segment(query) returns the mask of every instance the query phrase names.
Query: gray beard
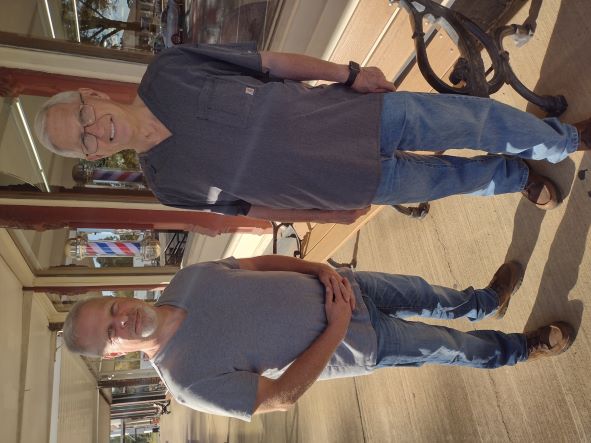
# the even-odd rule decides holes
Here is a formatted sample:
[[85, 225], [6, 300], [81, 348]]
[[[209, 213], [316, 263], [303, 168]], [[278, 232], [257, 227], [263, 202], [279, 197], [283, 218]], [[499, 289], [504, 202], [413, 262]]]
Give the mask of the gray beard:
[[150, 308], [142, 308], [143, 320], [141, 335], [142, 338], [146, 338], [150, 336], [155, 332], [156, 328], [156, 313]]

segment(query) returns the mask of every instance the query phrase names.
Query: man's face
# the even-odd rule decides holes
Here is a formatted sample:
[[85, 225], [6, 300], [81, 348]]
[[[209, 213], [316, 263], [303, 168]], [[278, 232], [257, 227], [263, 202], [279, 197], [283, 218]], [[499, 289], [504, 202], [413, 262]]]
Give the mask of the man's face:
[[[46, 132], [53, 144], [58, 148], [66, 150], [80, 152], [80, 157], [94, 160], [108, 156], [120, 151], [131, 147], [136, 131], [131, 116], [119, 105], [112, 101], [108, 97], [90, 90], [83, 90], [81, 94], [81, 102], [56, 104], [48, 110], [46, 120]], [[81, 110], [82, 100], [94, 114], [94, 122], [84, 127], [81, 123]], [[83, 138], [85, 134], [96, 138], [96, 152], [88, 152], [83, 143]]]
[[81, 338], [82, 344], [89, 349], [101, 351], [105, 354], [133, 352], [141, 349], [142, 345], [147, 340], [153, 338], [158, 326], [158, 315], [156, 309], [147, 303], [137, 299], [113, 297], [105, 297], [92, 300], [82, 307], [75, 327], [77, 335]]

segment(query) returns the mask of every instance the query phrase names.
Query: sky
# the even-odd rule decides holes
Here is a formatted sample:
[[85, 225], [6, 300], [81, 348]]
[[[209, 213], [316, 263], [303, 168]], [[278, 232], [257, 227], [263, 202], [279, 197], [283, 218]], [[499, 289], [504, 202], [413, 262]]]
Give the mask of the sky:
[[127, 0], [117, 0], [113, 3], [117, 6], [116, 7], [112, 17], [113, 19], [121, 21], [127, 21], [127, 18], [129, 14], [130, 10], [127, 4]]

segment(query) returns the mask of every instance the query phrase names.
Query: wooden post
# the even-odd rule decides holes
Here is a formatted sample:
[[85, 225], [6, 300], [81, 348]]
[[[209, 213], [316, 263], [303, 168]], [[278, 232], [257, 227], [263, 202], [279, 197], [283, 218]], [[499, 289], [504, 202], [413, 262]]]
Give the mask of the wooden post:
[[12, 190], [0, 191], [0, 227], [23, 229], [31, 229], [42, 231], [49, 229], [72, 228], [98, 228], [152, 230], [180, 230], [200, 233], [212, 236], [224, 233], [245, 232], [260, 234], [272, 233], [271, 222], [242, 216], [228, 216], [201, 211], [179, 210], [161, 205], [150, 192], [84, 188], [78, 189], [52, 189], [51, 193]]

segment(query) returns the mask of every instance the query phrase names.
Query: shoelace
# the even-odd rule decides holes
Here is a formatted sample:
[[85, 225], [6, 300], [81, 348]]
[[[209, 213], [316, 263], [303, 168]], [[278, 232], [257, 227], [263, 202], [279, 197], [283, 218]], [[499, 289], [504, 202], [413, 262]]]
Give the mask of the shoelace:
[[534, 352], [538, 351], [542, 351], [546, 352], [550, 350], [549, 339], [549, 331], [545, 335], [546, 329], [543, 330], [534, 334], [536, 335], [532, 335], [527, 338], [528, 351], [528, 355], [530, 355]]

